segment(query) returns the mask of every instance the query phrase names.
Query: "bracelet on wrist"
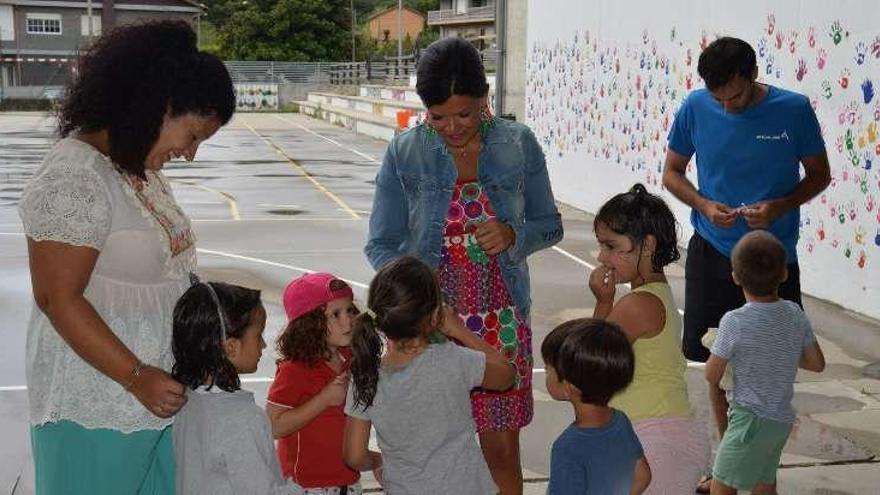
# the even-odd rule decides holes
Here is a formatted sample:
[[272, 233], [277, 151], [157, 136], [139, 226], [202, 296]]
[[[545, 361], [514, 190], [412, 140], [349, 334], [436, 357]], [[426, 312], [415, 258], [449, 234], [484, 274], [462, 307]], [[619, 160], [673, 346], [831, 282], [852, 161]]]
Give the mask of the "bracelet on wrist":
[[144, 363], [138, 360], [136, 364], [130, 373], [128, 381], [123, 385], [126, 391], [130, 391], [135, 382], [140, 375], [142, 370], [145, 366]]

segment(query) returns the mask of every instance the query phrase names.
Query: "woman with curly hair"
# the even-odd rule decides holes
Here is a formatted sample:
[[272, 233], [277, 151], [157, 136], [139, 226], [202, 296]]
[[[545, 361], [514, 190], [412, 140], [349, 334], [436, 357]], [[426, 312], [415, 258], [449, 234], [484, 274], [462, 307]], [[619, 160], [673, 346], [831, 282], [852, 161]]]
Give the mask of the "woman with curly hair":
[[169, 375], [172, 364], [172, 312], [176, 301], [190, 285], [189, 276], [196, 266], [194, 238], [188, 218], [179, 207], [161, 170], [166, 161], [181, 157], [192, 161], [200, 144], [230, 120], [236, 103], [230, 76], [220, 60], [197, 49], [195, 33], [187, 23], [167, 21], [119, 28], [100, 38], [78, 62], [78, 75], [68, 88], [58, 117], [60, 137], [26, 188], [19, 209], [27, 239], [35, 306], [28, 326], [27, 367], [32, 442], [37, 494], [174, 494], [175, 475], [169, 419], [185, 404], [184, 386]]

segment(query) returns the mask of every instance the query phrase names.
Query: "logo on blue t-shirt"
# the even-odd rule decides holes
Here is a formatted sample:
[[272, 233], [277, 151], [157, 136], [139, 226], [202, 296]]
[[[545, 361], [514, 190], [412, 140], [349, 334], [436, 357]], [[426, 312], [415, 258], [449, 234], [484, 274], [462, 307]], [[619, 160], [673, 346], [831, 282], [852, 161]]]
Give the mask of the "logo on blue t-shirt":
[[786, 129], [781, 134], [775, 135], [766, 135], [762, 134], [756, 135], [756, 139], [764, 141], [765, 140], [773, 141], [777, 141], [782, 140], [789, 141], [789, 137]]

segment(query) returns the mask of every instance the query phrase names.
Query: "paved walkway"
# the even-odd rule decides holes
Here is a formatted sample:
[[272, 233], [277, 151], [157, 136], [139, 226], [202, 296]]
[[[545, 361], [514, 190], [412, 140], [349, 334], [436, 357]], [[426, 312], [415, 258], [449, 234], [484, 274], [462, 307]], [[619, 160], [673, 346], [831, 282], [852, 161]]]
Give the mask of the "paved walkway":
[[[205, 276], [262, 288], [269, 315], [266, 336], [268, 342], [283, 325], [283, 312], [278, 303], [280, 291], [290, 278], [308, 270], [331, 270], [352, 281], [359, 297], [372, 274], [361, 253], [372, 196], [372, 180], [386, 144], [295, 114], [240, 114], [200, 150], [197, 162], [166, 167], [180, 202], [193, 219], [200, 246], [200, 270]], [[880, 360], [880, 324], [809, 297], [804, 303], [825, 351], [829, 366], [823, 374], [801, 373], [794, 391], [799, 424], [785, 450], [780, 471], [780, 493], [855, 494], [880, 493], [880, 465], [873, 460], [880, 451], [880, 381], [861, 377], [863, 365]], [[0, 493], [30, 494], [33, 490], [28, 436], [24, 366], [24, 338], [31, 297], [24, 244], [15, 208], [23, 185], [51, 144], [51, 120], [35, 114], [0, 114], [0, 315], [5, 323], [0, 353]], [[590, 215], [563, 206], [566, 239], [558, 246], [532, 256], [535, 349], [549, 330], [566, 319], [590, 315], [594, 302], [586, 286], [586, 272], [597, 263]], [[522, 432], [523, 462], [527, 474], [526, 493], [545, 493], [550, 443], [572, 419], [570, 405], [553, 401], [545, 392], [540, 355], [535, 356], [536, 420]], [[710, 433], [707, 392], [698, 364], [688, 368], [689, 389], [696, 413]], [[274, 355], [268, 348], [257, 372], [244, 381], [262, 404], [274, 370]], [[678, 302], [683, 301], [683, 271], [678, 264], [668, 272]]]

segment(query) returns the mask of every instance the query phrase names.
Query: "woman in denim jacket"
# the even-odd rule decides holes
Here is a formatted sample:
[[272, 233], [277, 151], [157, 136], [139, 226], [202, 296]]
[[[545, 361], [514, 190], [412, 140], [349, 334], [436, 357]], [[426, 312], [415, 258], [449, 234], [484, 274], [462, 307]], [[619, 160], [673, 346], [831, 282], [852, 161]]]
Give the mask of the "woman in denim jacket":
[[530, 290], [527, 256], [562, 240], [563, 226], [554, 201], [543, 153], [532, 132], [524, 125], [490, 116], [487, 110], [488, 85], [478, 51], [462, 38], [447, 38], [434, 43], [424, 51], [417, 69], [417, 91], [428, 111], [425, 123], [392, 139], [376, 179], [376, 190], [365, 252], [374, 269], [404, 255], [414, 255], [436, 269], [446, 302], [455, 308], [471, 330], [502, 352], [517, 369], [517, 377], [512, 389], [499, 394], [477, 389], [472, 394], [473, 413], [484, 455], [502, 494], [522, 494], [522, 474], [519, 451], [519, 430], [530, 423], [533, 415], [531, 330], [529, 326]]

